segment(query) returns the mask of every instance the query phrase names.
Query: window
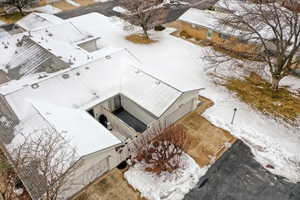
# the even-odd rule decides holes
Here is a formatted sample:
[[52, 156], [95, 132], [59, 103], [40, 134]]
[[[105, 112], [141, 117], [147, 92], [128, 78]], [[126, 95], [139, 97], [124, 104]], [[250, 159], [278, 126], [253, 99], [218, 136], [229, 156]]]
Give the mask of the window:
[[225, 40], [229, 38], [229, 36], [221, 33], [219, 33], [219, 37]]
[[207, 33], [207, 38], [210, 39], [212, 38], [213, 31], [209, 29]]

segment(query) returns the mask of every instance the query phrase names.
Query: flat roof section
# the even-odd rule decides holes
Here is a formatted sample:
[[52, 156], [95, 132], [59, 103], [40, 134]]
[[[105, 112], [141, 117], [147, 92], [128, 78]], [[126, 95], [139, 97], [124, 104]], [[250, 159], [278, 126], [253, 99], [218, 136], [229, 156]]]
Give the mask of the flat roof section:
[[115, 115], [120, 119], [131, 127], [136, 131], [140, 133], [144, 132], [146, 129], [147, 127], [148, 126], [136, 118], [132, 115], [122, 108], [120, 108], [113, 112], [114, 116]]

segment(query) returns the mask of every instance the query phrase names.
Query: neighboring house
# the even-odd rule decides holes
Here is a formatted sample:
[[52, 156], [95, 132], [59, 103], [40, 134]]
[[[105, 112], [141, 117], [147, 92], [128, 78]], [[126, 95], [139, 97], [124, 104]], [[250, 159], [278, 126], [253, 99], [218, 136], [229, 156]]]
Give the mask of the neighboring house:
[[213, 44], [220, 47], [237, 52], [241, 52], [250, 54], [254, 54], [258, 48], [256, 43], [251, 43], [244, 41], [240, 36], [240, 32], [243, 30], [237, 30], [231, 27], [226, 26], [220, 24], [219, 19], [225, 18], [228, 16], [226, 13], [214, 11], [195, 9], [197, 8], [191, 8], [185, 12], [177, 21], [172, 23], [172, 26], [178, 29], [179, 32], [185, 32], [187, 35], [199, 40], [211, 42]]
[[[79, 21], [75, 25], [69, 20], [65, 22], [33, 30], [22, 35], [22, 48], [19, 54], [25, 55], [9, 61], [10, 63], [24, 57], [33, 60], [38, 59], [37, 63], [32, 61], [31, 65], [23, 64], [18, 74], [23, 75], [17, 80], [11, 80], [0, 85], [0, 136], [3, 148], [7, 154], [11, 154], [12, 146], [19, 144], [18, 135], [19, 131], [26, 135], [31, 134], [34, 130], [49, 129], [64, 135], [65, 139], [70, 140], [70, 146], [77, 149], [78, 159], [74, 175], [70, 178], [78, 184], [63, 193], [63, 199], [71, 198], [97, 178], [116, 166], [130, 156], [129, 143], [146, 135], [151, 128], [161, 124], [167, 126], [171, 125], [186, 114], [194, 110], [199, 103], [198, 99], [199, 89], [191, 90], [180, 90], [141, 70], [141, 64], [128, 50], [105, 47], [99, 49], [95, 43], [98, 37], [89, 35], [82, 30]], [[43, 193], [43, 181], [36, 177], [38, 173], [32, 167], [28, 173], [32, 175], [30, 179], [21, 177], [24, 185], [33, 199], [37, 200]], [[45, 72], [43, 63], [48, 61], [53, 58], [56, 62], [50, 62], [56, 70], [49, 73]], [[41, 181], [41, 189], [32, 188], [32, 181]], [[45, 56], [46, 60], [41, 60], [37, 53], [30, 54], [31, 48]], [[85, 20], [90, 16], [93, 21], [95, 13], [84, 16]], [[35, 69], [24, 74], [28, 68]], [[21, 65], [15, 64], [13, 70]]]
[[97, 41], [100, 39], [98, 35], [92, 35], [80, 27], [80, 24], [75, 26], [71, 21], [64, 21], [54, 15], [33, 13], [16, 23], [17, 27], [27, 32], [23, 32], [6, 37], [0, 38], [0, 70], [5, 71], [10, 79], [18, 79], [29, 74], [42, 71], [50, 73], [53, 72], [70, 67], [75, 67], [91, 59], [94, 51], [98, 50]]

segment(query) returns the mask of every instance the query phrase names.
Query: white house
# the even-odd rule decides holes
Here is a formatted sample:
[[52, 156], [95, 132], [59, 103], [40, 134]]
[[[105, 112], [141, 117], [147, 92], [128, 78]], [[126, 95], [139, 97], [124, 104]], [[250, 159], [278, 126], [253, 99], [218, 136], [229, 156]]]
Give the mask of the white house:
[[[181, 90], [141, 70], [141, 64], [128, 50], [124, 49], [106, 47], [100, 48], [95, 43], [97, 36], [92, 36], [80, 29], [79, 23], [75, 25], [69, 21], [26, 32], [22, 37], [23, 42], [28, 42], [37, 48], [42, 51], [42, 55], [48, 55], [56, 62], [50, 62], [56, 69], [49, 72], [45, 71], [45, 67], [50, 66], [49, 62], [36, 58], [36, 53], [24, 56], [27, 62], [29, 58], [39, 60], [28, 64], [15, 64], [15, 68], [19, 67], [17, 80], [11, 80], [0, 85], [0, 135], [3, 149], [10, 155], [12, 148], [20, 144], [18, 133], [26, 135], [31, 134], [36, 130], [42, 130], [50, 129], [59, 133], [63, 133], [63, 137], [70, 142], [70, 147], [77, 148], [77, 163], [81, 163], [75, 170], [73, 178], [78, 184], [62, 194], [62, 199], [69, 199], [95, 179], [124, 161], [129, 155], [125, 145], [137, 137], [142, 137], [149, 128], [159, 123], [170, 125], [186, 114], [195, 109], [198, 104], [198, 94], [200, 89], [192, 90]], [[34, 200], [39, 199], [43, 192], [32, 187], [31, 181], [37, 180], [33, 179], [22, 179], [24, 185]], [[22, 60], [22, 56], [17, 58], [8, 61], [15, 62]], [[68, 35], [64, 34], [68, 30]]]

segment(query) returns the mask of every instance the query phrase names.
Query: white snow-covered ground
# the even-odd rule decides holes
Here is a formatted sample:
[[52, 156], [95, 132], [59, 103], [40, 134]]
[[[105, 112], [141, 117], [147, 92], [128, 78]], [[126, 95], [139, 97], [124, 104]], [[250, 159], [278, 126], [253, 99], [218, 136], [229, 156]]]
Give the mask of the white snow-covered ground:
[[35, 8], [30, 9], [30, 11], [34, 11], [44, 13], [51, 14], [55, 14], [62, 11], [61, 10], [61, 9], [55, 7], [51, 5], [47, 5], [43, 6]]
[[0, 20], [0, 26], [6, 24], [6, 23]]
[[125, 13], [129, 11], [119, 6], [117, 6], [113, 8], [113, 11], [121, 13]]
[[[300, 181], [300, 171], [299, 167], [300, 159], [300, 133], [299, 129], [293, 127], [289, 127], [279, 123], [273, 119], [267, 117], [249, 107], [244, 103], [240, 102], [238, 98], [223, 88], [214, 84], [212, 79], [207, 73], [206, 68], [210, 65], [203, 58], [203, 48], [183, 40], [170, 35], [175, 30], [168, 28], [161, 32], [150, 32], [150, 36], [158, 42], [149, 45], [135, 44], [124, 39], [124, 37], [132, 33], [123, 30], [125, 24], [119, 19], [113, 17], [108, 20], [103, 19], [101, 25], [103, 31], [100, 43], [103, 46], [125, 47], [137, 57], [142, 63], [143, 70], [153, 75], [182, 90], [195, 88], [206, 88], [200, 94], [214, 101], [215, 105], [209, 109], [204, 114], [205, 117], [217, 126], [229, 130], [232, 134], [241, 139], [250, 146], [257, 160], [265, 167], [267, 163], [273, 165], [275, 169], [267, 169], [276, 174], [281, 175], [294, 182]], [[300, 80], [287, 77], [284, 82], [291, 84], [295, 90], [300, 87]], [[85, 23], [90, 33], [95, 29], [95, 23], [87, 21]], [[234, 107], [238, 109], [234, 125], [230, 124]]]
[[185, 194], [195, 186], [199, 180], [199, 178], [205, 174], [208, 168], [206, 167], [200, 168], [196, 162], [192, 158], [186, 154], [182, 154], [183, 164], [185, 166], [177, 170], [178, 177], [174, 174], [170, 175], [162, 174], [158, 176], [152, 173], [144, 171], [142, 164], [137, 164], [129, 168], [129, 169], [124, 175], [127, 181], [136, 189], [140, 192], [142, 196], [149, 200], [179, 200], [183, 199]]

